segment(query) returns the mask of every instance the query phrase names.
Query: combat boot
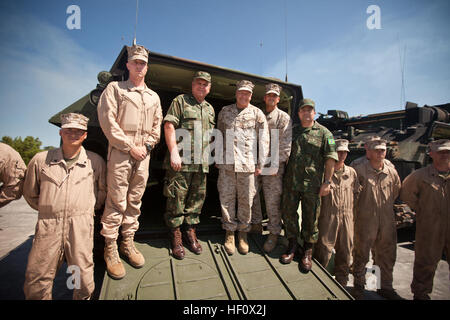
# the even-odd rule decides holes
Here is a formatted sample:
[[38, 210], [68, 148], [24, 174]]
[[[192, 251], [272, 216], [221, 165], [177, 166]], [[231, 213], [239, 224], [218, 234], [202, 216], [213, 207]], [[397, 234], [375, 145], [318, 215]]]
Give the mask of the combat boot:
[[280, 260], [280, 262], [284, 264], [288, 264], [291, 263], [298, 249], [298, 244], [296, 238], [289, 238], [288, 240], [289, 242], [287, 250], [281, 257]]
[[239, 241], [238, 245], [238, 249], [241, 254], [245, 255], [248, 253], [249, 249], [247, 237], [247, 232], [241, 231], [239, 231], [238, 236], [238, 241]]
[[276, 246], [278, 238], [278, 235], [270, 233], [267, 238], [267, 239], [264, 244], [263, 248], [266, 253], [270, 253]]
[[311, 243], [306, 242], [304, 243], [304, 247], [303, 254], [301, 260], [299, 264], [300, 270], [303, 273], [307, 273], [311, 270], [312, 266], [312, 252], [313, 244]]
[[104, 259], [106, 263], [107, 271], [111, 278], [118, 280], [121, 279], [125, 276], [126, 272], [124, 267], [121, 261], [118, 253], [116, 240], [106, 240], [105, 238]]
[[136, 268], [140, 268], [145, 264], [145, 260], [143, 256], [136, 248], [134, 242], [133, 236], [129, 236], [129, 237], [123, 239], [120, 246], [119, 250], [120, 254], [121, 254], [126, 257], [131, 265]]
[[182, 237], [181, 232], [179, 227], [171, 229], [171, 231], [172, 255], [177, 259], [181, 260], [185, 258], [185, 253], [184, 248], [182, 242]]
[[228, 231], [227, 229], [225, 237], [225, 242], [224, 246], [226, 251], [229, 255], [233, 255], [235, 251], [235, 241], [234, 232], [232, 231]]
[[196, 234], [195, 226], [193, 225], [188, 225], [184, 234], [183, 235], [185, 244], [188, 246], [191, 251], [198, 255], [201, 254], [202, 250], [201, 244], [198, 241]]

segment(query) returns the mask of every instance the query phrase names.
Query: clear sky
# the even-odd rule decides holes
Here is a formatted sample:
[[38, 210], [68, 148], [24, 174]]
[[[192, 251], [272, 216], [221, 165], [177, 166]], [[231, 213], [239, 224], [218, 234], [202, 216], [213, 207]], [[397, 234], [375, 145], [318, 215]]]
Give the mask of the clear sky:
[[[325, 113], [329, 109], [346, 110], [351, 116], [404, 109], [404, 101], [432, 105], [450, 102], [450, 1], [446, 0], [370, 0], [308, 0], [226, 0], [139, 0], [137, 42], [152, 51], [198, 61], [255, 74], [285, 79], [286, 59], [285, 40], [287, 36], [287, 69], [289, 82], [302, 85], [304, 96], [315, 100], [319, 112]], [[110, 69], [123, 45], [131, 45], [134, 33], [136, 14], [136, 0], [45, 0], [35, 1], [18, 0], [0, 2], [0, 71], [0, 136], [25, 137], [29, 135], [40, 138], [44, 145], [59, 146], [58, 128], [48, 123], [50, 117], [96, 87], [98, 71]], [[66, 22], [71, 15], [66, 12], [70, 4], [80, 7], [81, 29], [68, 30]], [[380, 29], [368, 29], [367, 23], [375, 13], [366, 11], [371, 4], [380, 8]], [[402, 68], [404, 80], [405, 95], [402, 99]]]

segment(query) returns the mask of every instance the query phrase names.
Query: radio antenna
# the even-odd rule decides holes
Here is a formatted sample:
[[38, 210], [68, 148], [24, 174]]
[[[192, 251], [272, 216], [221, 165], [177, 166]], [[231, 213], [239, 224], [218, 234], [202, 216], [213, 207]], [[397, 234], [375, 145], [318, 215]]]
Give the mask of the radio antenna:
[[138, 20], [138, 0], [136, 0], [136, 18], [134, 32], [133, 45], [136, 45], [136, 32]]
[[400, 102], [400, 106], [406, 105], [405, 104], [405, 99], [406, 101], [405, 92], [405, 74], [406, 54], [406, 43], [403, 48], [403, 53], [401, 46], [399, 37], [397, 34], [397, 39], [399, 46], [399, 57], [400, 63], [401, 83]]
[[288, 48], [287, 29], [287, 7], [286, 0], [284, 1], [285, 17], [285, 69], [286, 67], [285, 74], [285, 82], [288, 82], [288, 54], [287, 52]]

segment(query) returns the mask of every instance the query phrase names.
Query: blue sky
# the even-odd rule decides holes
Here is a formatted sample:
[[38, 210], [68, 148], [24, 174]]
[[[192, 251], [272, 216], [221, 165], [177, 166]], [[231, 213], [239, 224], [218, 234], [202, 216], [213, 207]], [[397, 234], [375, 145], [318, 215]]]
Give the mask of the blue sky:
[[[318, 111], [325, 113], [329, 109], [340, 109], [355, 115], [403, 109], [401, 93], [401, 53], [404, 57], [405, 101], [431, 105], [450, 102], [450, 0], [398, 0], [394, 1], [334, 0], [303, 1], [295, 0], [268, 1], [264, 0], [188, 0], [140, 0], [136, 41], [152, 51], [207, 63], [260, 75], [284, 79], [286, 71], [285, 35], [288, 43], [287, 60], [289, 81], [302, 85], [304, 95], [316, 101]], [[96, 87], [98, 72], [111, 67], [123, 45], [130, 45], [134, 34], [136, 0], [93, 1], [79, 0], [31, 1], [19, 0], [0, 3], [0, 68], [2, 75], [0, 82], [0, 136], [38, 136], [45, 146], [59, 144], [58, 128], [48, 123], [50, 117]], [[81, 10], [81, 30], [69, 30], [66, 25], [68, 5], [77, 4]], [[365, 22], [372, 15], [365, 12], [369, 5], [378, 5], [381, 12], [381, 29], [369, 30]], [[285, 20], [288, 30], [285, 34]]]

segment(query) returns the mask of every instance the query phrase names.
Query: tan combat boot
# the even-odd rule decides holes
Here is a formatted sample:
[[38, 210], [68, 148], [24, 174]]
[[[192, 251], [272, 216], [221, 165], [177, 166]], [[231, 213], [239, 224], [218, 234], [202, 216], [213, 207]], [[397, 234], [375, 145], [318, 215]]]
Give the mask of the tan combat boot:
[[114, 279], [118, 280], [123, 278], [126, 273], [125, 269], [121, 261], [118, 253], [116, 240], [105, 240], [104, 257], [106, 264], [108, 274]]
[[119, 251], [123, 256], [127, 257], [128, 261], [132, 266], [136, 268], [140, 268], [145, 264], [145, 260], [143, 256], [136, 248], [134, 242], [133, 236], [129, 236], [129, 237], [123, 239], [120, 245]]
[[234, 232], [232, 231], [226, 231], [225, 242], [224, 246], [226, 251], [229, 255], [233, 255], [235, 251], [235, 243]]
[[278, 237], [278, 235], [270, 233], [267, 238], [267, 239], [264, 244], [263, 248], [266, 253], [270, 253], [275, 247], [277, 243]]
[[248, 253], [249, 249], [247, 238], [247, 232], [239, 231], [238, 236], [238, 241], [239, 241], [238, 245], [238, 249], [240, 253], [244, 255]]

